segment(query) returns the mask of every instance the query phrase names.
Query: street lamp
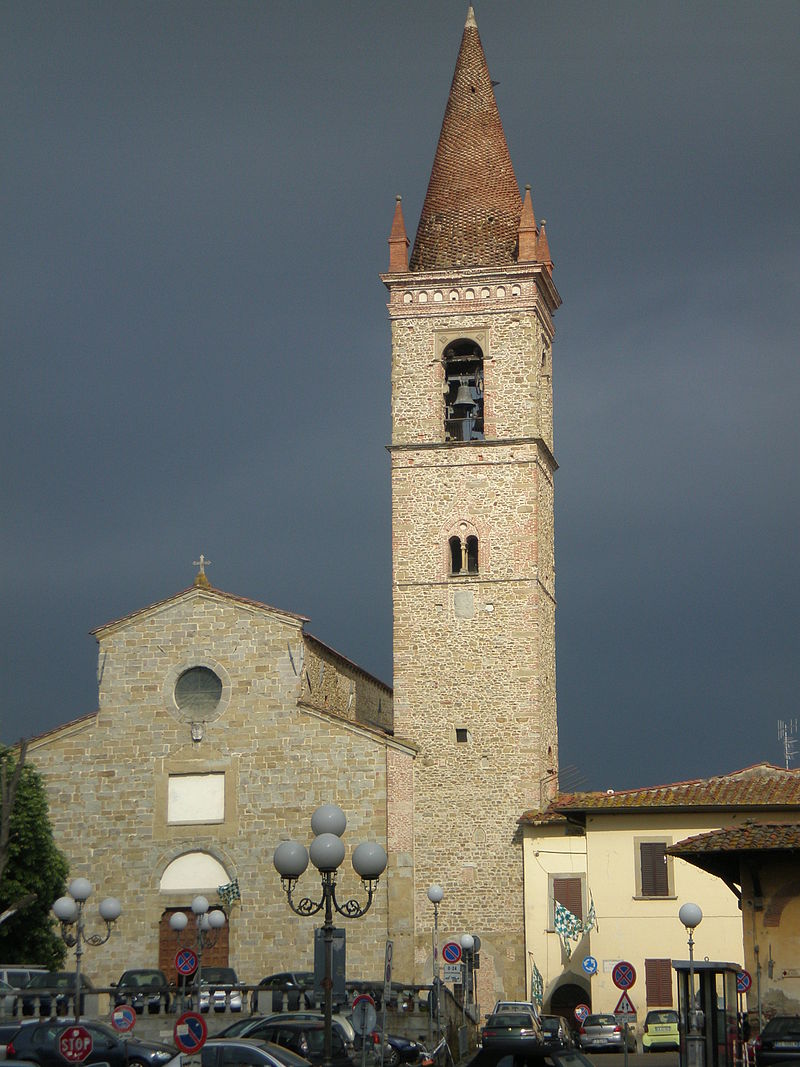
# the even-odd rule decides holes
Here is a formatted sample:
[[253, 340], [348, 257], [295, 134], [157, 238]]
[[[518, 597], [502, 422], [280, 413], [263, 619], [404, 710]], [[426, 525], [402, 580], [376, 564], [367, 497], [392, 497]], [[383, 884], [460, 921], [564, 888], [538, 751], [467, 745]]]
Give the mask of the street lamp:
[[[324, 1050], [323, 1067], [332, 1067], [332, 976], [333, 910], [347, 918], [357, 918], [363, 916], [371, 906], [379, 878], [387, 866], [387, 854], [379, 844], [364, 842], [355, 847], [352, 854], [352, 863], [355, 871], [361, 878], [368, 900], [362, 905], [352, 898], [341, 904], [336, 900], [336, 875], [345, 855], [345, 847], [341, 837], [346, 828], [346, 816], [338, 806], [328, 803], [318, 808], [311, 817], [311, 828], [315, 836], [308, 850], [299, 842], [285, 841], [278, 845], [273, 854], [274, 865], [281, 878], [281, 884], [291, 908], [298, 915], [311, 916], [325, 909], [323, 925], [325, 957], [324, 992]], [[296, 902], [292, 895], [297, 881], [307, 868], [309, 858], [321, 874], [322, 896], [317, 902], [305, 896]]]
[[694, 974], [694, 944], [693, 933], [704, 917], [701, 909], [696, 903], [685, 903], [679, 910], [679, 919], [686, 929], [688, 936], [689, 960], [689, 992], [688, 1003], [689, 1015], [688, 1019], [689, 1029], [687, 1036], [687, 1067], [703, 1067], [704, 1059], [703, 1035], [698, 1032], [697, 1023], [697, 1013], [695, 1009]]
[[84, 907], [93, 890], [89, 881], [84, 878], [76, 878], [69, 883], [67, 895], [60, 897], [54, 902], [52, 909], [59, 921], [61, 937], [68, 947], [75, 947], [76, 957], [74, 996], [75, 1023], [79, 1022], [81, 997], [81, 960], [84, 944], [99, 946], [108, 941], [114, 924], [121, 914], [121, 906], [119, 900], [110, 896], [99, 903], [99, 913], [106, 925], [105, 934], [87, 934], [85, 929], [84, 914]]
[[470, 961], [475, 942], [473, 935], [469, 934], [463, 934], [460, 939], [460, 943], [464, 957], [464, 994], [462, 998], [462, 1017], [464, 1024], [466, 1021], [466, 1010], [467, 1002], [470, 998], [471, 985], [470, 984]]
[[428, 888], [427, 895], [434, 908], [434, 923], [432, 935], [433, 1002], [435, 1010], [436, 1044], [441, 1040], [440, 1015], [439, 963], [438, 958], [438, 909], [444, 895], [443, 889], [435, 883]]
[[[226, 921], [226, 916], [220, 908], [209, 911], [209, 903], [206, 897], [199, 895], [191, 901], [191, 909], [195, 917], [195, 943], [198, 963], [195, 975], [197, 1010], [200, 1010], [200, 991], [202, 976], [202, 962], [204, 949], [213, 948]], [[172, 930], [179, 934], [186, 930], [189, 920], [184, 911], [177, 911], [170, 916], [169, 923]]]

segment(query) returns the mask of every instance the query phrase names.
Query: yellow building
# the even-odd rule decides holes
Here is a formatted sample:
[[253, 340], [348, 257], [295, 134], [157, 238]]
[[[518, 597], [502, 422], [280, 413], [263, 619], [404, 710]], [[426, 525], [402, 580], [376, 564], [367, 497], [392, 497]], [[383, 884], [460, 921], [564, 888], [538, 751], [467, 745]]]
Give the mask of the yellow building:
[[757, 1014], [759, 1022], [776, 1014], [800, 1015], [800, 838], [800, 827], [797, 823], [771, 822], [745, 824], [692, 837], [670, 849], [671, 854], [718, 878], [739, 899], [744, 946], [744, 966], [752, 981], [748, 1008]]
[[[713, 830], [738, 827], [749, 821], [776, 824], [797, 823], [800, 806], [800, 772], [760, 764], [725, 776], [632, 790], [559, 794], [543, 812], [525, 812], [520, 821], [523, 833], [526, 935], [529, 991], [533, 992], [541, 974], [544, 1010], [573, 1017], [574, 1006], [583, 1003], [594, 1011], [614, 1012], [623, 993], [613, 982], [614, 965], [623, 960], [632, 965], [637, 979], [628, 992], [639, 1026], [649, 1008], [676, 1005], [671, 960], [688, 958], [687, 935], [678, 918], [678, 909], [689, 900], [701, 905], [704, 918], [694, 935], [697, 957], [744, 963], [742, 919], [736, 894], [720, 878], [668, 853], [671, 845]], [[557, 934], [554, 915], [559, 904], [575, 917], [573, 938]]]

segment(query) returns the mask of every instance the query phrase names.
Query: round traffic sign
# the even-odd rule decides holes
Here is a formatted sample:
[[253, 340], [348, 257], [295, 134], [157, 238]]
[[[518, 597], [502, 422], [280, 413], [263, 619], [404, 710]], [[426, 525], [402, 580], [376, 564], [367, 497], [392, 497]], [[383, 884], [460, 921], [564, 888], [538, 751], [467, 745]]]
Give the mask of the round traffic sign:
[[456, 942], [447, 942], [442, 949], [442, 955], [445, 961], [449, 963], [457, 963], [461, 960], [462, 952], [461, 946]]
[[63, 1058], [72, 1063], [82, 1063], [92, 1051], [93, 1041], [91, 1033], [83, 1025], [74, 1025], [61, 1031], [58, 1041], [58, 1050]]
[[132, 1029], [136, 1021], [136, 1013], [134, 1009], [127, 1005], [121, 1005], [114, 1009], [111, 1016], [111, 1024], [114, 1029], [119, 1032], [126, 1032]]
[[206, 1022], [201, 1015], [187, 1010], [177, 1020], [174, 1027], [174, 1040], [180, 1050], [188, 1054], [195, 1053], [201, 1049], [206, 1040], [207, 1034]]
[[373, 998], [367, 994], [363, 994], [354, 998], [351, 1018], [355, 1031], [362, 1035], [370, 1033], [376, 1028], [377, 1016]]
[[588, 1005], [581, 1003], [574, 1008], [574, 1016], [581, 1025], [590, 1014], [590, 1009]]
[[616, 987], [623, 990], [631, 988], [635, 984], [636, 978], [636, 973], [633, 965], [626, 961], [620, 961], [614, 967], [612, 973], [612, 980]]
[[585, 973], [590, 976], [594, 975], [597, 971], [598, 966], [596, 958], [590, 955], [583, 959], [582, 963], [582, 967]]
[[748, 971], [742, 970], [737, 973], [737, 993], [746, 993], [750, 990], [752, 983], [752, 978]]
[[175, 966], [178, 973], [183, 976], [188, 976], [192, 974], [197, 970], [198, 960], [196, 953], [192, 949], [185, 948], [178, 951], [175, 957]]

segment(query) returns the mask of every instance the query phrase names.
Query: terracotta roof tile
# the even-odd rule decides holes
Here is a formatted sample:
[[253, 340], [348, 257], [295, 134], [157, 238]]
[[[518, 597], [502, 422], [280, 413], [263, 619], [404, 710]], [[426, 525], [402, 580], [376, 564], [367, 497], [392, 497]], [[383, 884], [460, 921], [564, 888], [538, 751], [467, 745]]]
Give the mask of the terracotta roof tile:
[[410, 262], [410, 271], [505, 265], [515, 262], [518, 226], [522, 204], [496, 103], [492, 84], [473, 13], [470, 6], [457, 61], [428, 188]]
[[800, 824], [763, 824], [748, 822], [739, 826], [721, 829], [690, 837], [668, 848], [668, 853], [675, 856], [702, 854], [713, 852], [768, 851], [800, 850]]
[[562, 813], [596, 811], [618, 811], [670, 809], [716, 809], [728, 807], [743, 808], [800, 807], [800, 770], [788, 770], [766, 763], [761, 763], [730, 774], [657, 786], [619, 791], [566, 793], [558, 795], [550, 804], [548, 810]]

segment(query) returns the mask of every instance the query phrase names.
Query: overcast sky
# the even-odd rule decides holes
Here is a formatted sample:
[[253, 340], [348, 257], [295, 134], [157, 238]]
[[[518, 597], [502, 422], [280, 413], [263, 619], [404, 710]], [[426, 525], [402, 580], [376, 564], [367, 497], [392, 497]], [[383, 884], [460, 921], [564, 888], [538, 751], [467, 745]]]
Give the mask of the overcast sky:
[[[260, 2], [5, 2], [0, 7], [0, 134], [3, 146], [0, 335], [2, 354], [4, 740], [40, 732], [96, 708], [96, 645], [88, 630], [187, 587], [203, 551], [215, 586], [311, 617], [308, 630], [386, 681], [391, 681], [389, 330], [382, 284], [395, 194], [401, 193], [412, 240], [427, 184], [467, 8], [465, 0], [264, 0]], [[799, 716], [800, 458], [800, 3], [546, 2], [482, 0], [475, 11], [518, 181], [531, 184], [537, 218], [545, 217], [561, 296], [554, 347], [558, 693], [561, 759], [566, 785], [622, 788], [727, 772], [761, 760], [783, 762], [776, 723]]]

